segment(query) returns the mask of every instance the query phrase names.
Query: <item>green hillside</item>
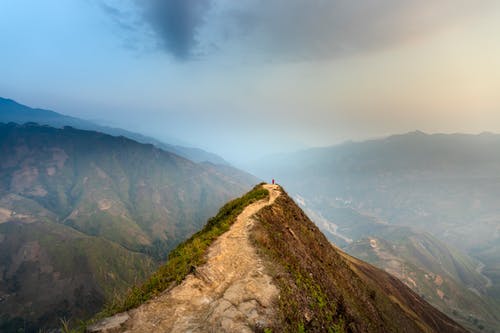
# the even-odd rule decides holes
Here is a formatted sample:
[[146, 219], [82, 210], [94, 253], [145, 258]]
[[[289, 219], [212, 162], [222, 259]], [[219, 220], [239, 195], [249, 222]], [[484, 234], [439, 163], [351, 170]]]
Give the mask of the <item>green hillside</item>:
[[427, 234], [416, 233], [406, 228], [396, 228], [384, 235], [372, 237], [354, 242], [345, 248], [348, 253], [385, 270], [395, 276], [433, 305], [471, 330], [479, 332], [484, 331], [489, 332], [496, 331], [499, 327], [500, 319], [498, 315], [500, 308], [495, 303], [494, 299], [488, 296], [487, 279], [477, 271], [479, 263], [449, 247]]
[[[480, 328], [492, 330], [497, 329], [499, 324], [498, 312], [499, 308], [492, 293], [494, 289], [488, 282], [489, 270], [480, 272], [481, 262], [450, 245], [443, 242], [426, 232], [418, 231], [413, 228], [388, 224], [373, 215], [362, 213], [336, 200], [329, 201], [324, 199], [311, 202], [299, 198], [305, 209], [328, 238], [349, 254], [362, 259], [394, 275], [436, 307], [472, 330], [481, 331]], [[321, 209], [324, 214], [315, 213]], [[334, 234], [332, 224], [336, 225]], [[494, 267], [492, 262], [488, 267]]]
[[[1, 292], [2, 324], [6, 327], [24, 327], [26, 321], [34, 323], [31, 331], [37, 331], [38, 325], [53, 325], [61, 317], [84, 318], [100, 310], [103, 303], [142, 279], [163, 261], [171, 249], [195, 232], [213, 215], [222, 204], [246, 191], [255, 181], [254, 177], [227, 166], [219, 166], [207, 163], [199, 164], [149, 145], [141, 144], [123, 137], [115, 137], [96, 132], [79, 130], [68, 127], [60, 129], [32, 124], [0, 124], [0, 248], [0, 277], [5, 283]], [[37, 259], [21, 265], [17, 256], [24, 251], [24, 247], [37, 249], [43, 255], [44, 265]], [[74, 294], [83, 292], [91, 294], [93, 300], [80, 305]], [[34, 272], [46, 272], [45, 266], [52, 267], [48, 276]], [[47, 288], [38, 288], [40, 281], [47, 281]], [[58, 284], [58, 279], [63, 279], [64, 287]]]
[[88, 236], [69, 227], [49, 221], [38, 221], [30, 223], [13, 221], [0, 224], [0, 266], [1, 270], [0, 281], [0, 332], [14, 332], [20, 327], [27, 327], [27, 332], [36, 331], [40, 328], [58, 327], [60, 318], [85, 318], [101, 307], [105, 300], [113, 297], [115, 293], [124, 290], [134, 281], [140, 281], [150, 274], [155, 266], [154, 262], [146, 255], [132, 252], [119, 245], [100, 238]]
[[[141, 144], [123, 137], [113, 137], [96, 132], [84, 131], [69, 128], [59, 129], [34, 125], [21, 126], [10, 124], [0, 126], [0, 147], [3, 158], [0, 162], [0, 194], [4, 209], [13, 211], [17, 200], [29, 200], [55, 216], [58, 222], [93, 236], [98, 236], [113, 241], [133, 250], [154, 250], [154, 240], [162, 240], [170, 249], [181, 239], [194, 232], [211, 216], [222, 203], [249, 188], [253, 177], [240, 172], [238, 178], [225, 175], [216, 168], [195, 163], [152, 146]], [[26, 219], [39, 215], [28, 212]]]
[[281, 292], [278, 303], [279, 313], [273, 332], [465, 332], [465, 330], [431, 306], [392, 276], [366, 263], [351, 257], [334, 247], [292, 200], [284, 194], [277, 199], [275, 204], [262, 209], [257, 215], [260, 223], [255, 226], [254, 239], [263, 256], [270, 261], [269, 269], [274, 275]]

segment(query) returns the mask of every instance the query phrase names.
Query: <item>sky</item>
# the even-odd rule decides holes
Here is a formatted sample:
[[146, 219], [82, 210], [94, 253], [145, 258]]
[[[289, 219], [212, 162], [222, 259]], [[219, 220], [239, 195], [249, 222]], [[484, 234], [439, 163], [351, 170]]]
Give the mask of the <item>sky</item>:
[[160, 139], [196, 146], [219, 154], [236, 165], [272, 153], [334, 144], [347, 140], [360, 140], [416, 130], [434, 133], [500, 131], [500, 1], [490, 0], [203, 0], [0, 0], [0, 95], [34, 107], [39, 107], [154, 136]]

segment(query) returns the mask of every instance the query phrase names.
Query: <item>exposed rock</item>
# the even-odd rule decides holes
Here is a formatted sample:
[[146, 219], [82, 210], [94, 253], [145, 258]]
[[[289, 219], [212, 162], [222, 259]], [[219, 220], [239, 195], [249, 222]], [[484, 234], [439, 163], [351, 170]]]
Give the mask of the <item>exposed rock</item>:
[[94, 325], [87, 327], [87, 332], [92, 333], [98, 332], [105, 333], [111, 333], [120, 332], [123, 324], [131, 317], [126, 313], [121, 313], [114, 316], [105, 319], [101, 321]]

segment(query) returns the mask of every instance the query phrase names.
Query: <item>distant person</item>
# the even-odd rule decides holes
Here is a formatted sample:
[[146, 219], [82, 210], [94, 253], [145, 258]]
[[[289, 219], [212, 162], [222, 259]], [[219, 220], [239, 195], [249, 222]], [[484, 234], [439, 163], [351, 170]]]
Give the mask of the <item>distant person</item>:
[[275, 184], [275, 180], [273, 178], [272, 180], [272, 184], [274, 185]]

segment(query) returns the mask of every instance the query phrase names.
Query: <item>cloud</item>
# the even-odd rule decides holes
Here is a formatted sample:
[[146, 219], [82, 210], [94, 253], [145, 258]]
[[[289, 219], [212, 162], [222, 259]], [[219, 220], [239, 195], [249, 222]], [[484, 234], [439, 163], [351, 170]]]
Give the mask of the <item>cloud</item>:
[[226, 23], [225, 31], [233, 31], [232, 37], [241, 41], [247, 52], [274, 58], [301, 59], [329, 58], [383, 49], [429, 35], [444, 27], [472, 16], [486, 7], [493, 1], [445, 0], [438, 1], [424, 0], [372, 0], [368, 1], [334, 0], [330, 1], [322, 0], [253, 0], [235, 6], [228, 5], [226, 11], [221, 13], [218, 19]]
[[[461, 20], [473, 16], [495, 2], [494, 0], [473, 1], [467, 0], [377, 0], [363, 1], [341, 0], [146, 0], [136, 0], [142, 20], [151, 27], [163, 50], [182, 60], [192, 59], [194, 54], [214, 52], [233, 55], [281, 60], [293, 60], [327, 58], [374, 51], [390, 47], [432, 34], [442, 28]], [[104, 8], [112, 16], [117, 16], [116, 12], [109, 8]]]
[[144, 18], [151, 26], [156, 33], [163, 48], [177, 58], [183, 60], [191, 58], [193, 52], [198, 46], [197, 34], [198, 30], [203, 23], [205, 15], [210, 8], [211, 0], [142, 0], [137, 2], [142, 8]]

